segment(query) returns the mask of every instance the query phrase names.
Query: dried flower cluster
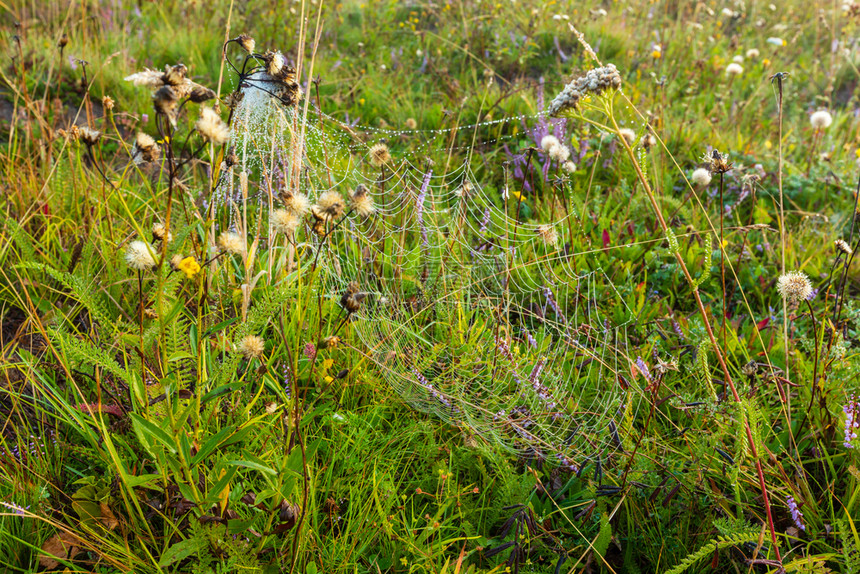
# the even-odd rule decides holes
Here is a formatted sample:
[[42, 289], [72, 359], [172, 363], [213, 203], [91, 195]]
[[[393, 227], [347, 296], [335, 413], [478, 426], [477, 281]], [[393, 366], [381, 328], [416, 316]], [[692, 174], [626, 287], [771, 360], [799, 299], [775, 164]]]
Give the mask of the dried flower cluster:
[[565, 86], [562, 92], [553, 99], [548, 109], [549, 115], [554, 117], [570, 109], [576, 109], [581, 98], [587, 95], [599, 95], [606, 91], [618, 89], [621, 85], [621, 77], [616, 67], [612, 64], [591, 70], [584, 76], [577, 78]]
[[152, 92], [153, 101], [157, 112], [166, 116], [175, 127], [180, 101], [186, 98], [192, 102], [199, 103], [215, 98], [215, 92], [190, 80], [187, 76], [187, 67], [183, 64], [177, 64], [173, 66], [166, 66], [164, 71], [146, 69], [126, 77], [125, 80], [132, 82], [137, 86], [144, 86], [149, 88]]

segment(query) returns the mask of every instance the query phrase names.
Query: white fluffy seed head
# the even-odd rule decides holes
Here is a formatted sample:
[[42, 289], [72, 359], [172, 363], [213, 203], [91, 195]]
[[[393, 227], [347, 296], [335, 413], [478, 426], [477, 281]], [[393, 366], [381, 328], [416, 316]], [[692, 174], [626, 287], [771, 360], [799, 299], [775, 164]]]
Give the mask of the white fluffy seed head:
[[238, 351], [248, 360], [261, 357], [265, 349], [265, 345], [264, 341], [261, 337], [254, 335], [248, 335], [239, 342]]
[[826, 129], [831, 125], [833, 120], [831, 114], [826, 110], [819, 110], [810, 115], [810, 122], [813, 127], [817, 130]]
[[744, 69], [740, 64], [736, 62], [731, 62], [726, 68], [726, 73], [729, 75], [739, 75], [743, 73]]
[[541, 241], [547, 245], [553, 245], [557, 243], [559, 238], [558, 234], [554, 227], [550, 225], [541, 225], [536, 229], [537, 234]]
[[273, 210], [270, 215], [271, 224], [275, 233], [281, 234], [289, 236], [295, 232], [300, 223], [300, 219], [293, 213], [284, 208]]
[[125, 254], [125, 259], [128, 266], [132, 269], [139, 271], [147, 270], [153, 268], [156, 264], [151, 247], [143, 241], [138, 240], [130, 243]]
[[359, 184], [355, 190], [350, 196], [350, 206], [359, 216], [367, 217], [373, 214], [375, 210], [374, 201], [366, 185]]
[[160, 222], [155, 222], [152, 226], [152, 232], [154, 239], [159, 240], [165, 240], [165, 236], [167, 242], [171, 242], [173, 238], [172, 233], [168, 232], [164, 224]]
[[565, 146], [560, 144], [552, 146], [548, 151], [548, 154], [551, 160], [560, 163], [562, 163], [568, 160], [570, 156], [570, 150]]
[[746, 58], [752, 60], [759, 58], [760, 54], [760, 50], [753, 48], [752, 48], [746, 51]]
[[569, 173], [573, 173], [575, 172], [577, 168], [576, 164], [572, 161], [568, 160], [562, 164], [562, 169], [567, 172]]
[[837, 251], [849, 256], [853, 253], [851, 246], [845, 240], [839, 239], [834, 242], [834, 245]]
[[217, 113], [211, 108], [205, 106], [201, 108], [201, 116], [195, 125], [198, 132], [206, 139], [217, 145], [221, 145], [229, 141], [230, 135], [230, 129]]
[[562, 145], [556, 136], [550, 135], [545, 135], [541, 140], [540, 145], [542, 150], [548, 153], [554, 147]]
[[296, 215], [299, 218], [305, 217], [310, 208], [310, 202], [304, 194], [296, 192], [297, 193], [282, 194], [281, 197], [285, 209]]
[[695, 185], [700, 187], [704, 187], [708, 185], [711, 181], [711, 175], [709, 171], [705, 168], [698, 168], [693, 171], [690, 177], [691, 182]]
[[619, 130], [620, 135], [631, 145], [635, 142], [636, 136], [635, 131], [629, 128], [623, 128]]
[[797, 303], [806, 300], [812, 293], [813, 289], [810, 280], [803, 272], [797, 271], [793, 271], [780, 276], [777, 283], [777, 289], [781, 296], [790, 302]]
[[244, 243], [241, 236], [236, 233], [230, 231], [221, 233], [218, 239], [218, 245], [221, 250], [231, 254], [240, 254], [244, 253]]

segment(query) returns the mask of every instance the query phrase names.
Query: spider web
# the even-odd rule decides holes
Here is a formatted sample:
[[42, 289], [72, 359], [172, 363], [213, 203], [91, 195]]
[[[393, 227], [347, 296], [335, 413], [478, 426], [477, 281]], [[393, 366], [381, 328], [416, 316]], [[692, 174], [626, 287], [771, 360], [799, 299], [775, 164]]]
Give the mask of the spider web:
[[[572, 214], [549, 221], [522, 221], [509, 215], [520, 211], [521, 196], [482, 185], [470, 166], [470, 158], [444, 171], [426, 159], [433, 154], [451, 157], [451, 141], [472, 139], [481, 127], [539, 118], [521, 116], [445, 130], [386, 130], [349, 126], [333, 118], [311, 112], [303, 123], [300, 109], [283, 107], [261, 90], [250, 87], [233, 114], [232, 145], [239, 162], [226, 171], [213, 196], [219, 213], [227, 213], [227, 225], [235, 229], [241, 212], [256, 204], [262, 228], [269, 208], [278, 207], [277, 190], [286, 187], [303, 192], [313, 201], [331, 189], [345, 197], [361, 183], [369, 187], [376, 211], [368, 217], [349, 212], [322, 239], [305, 224], [283, 245], [301, 260], [318, 262], [317, 289], [327, 303], [333, 327], [347, 314], [339, 301], [352, 282], [356, 282], [365, 298], [359, 310], [349, 316], [351, 343], [363, 350], [380, 375], [408, 404], [498, 446], [528, 457], [551, 460], [574, 472], [586, 461], [623, 448], [623, 434], [639, 406], [643, 390], [623, 376], [635, 368], [626, 350], [627, 328], [634, 315], [602, 269], [588, 269], [588, 259], [566, 252], [565, 239], [577, 232], [578, 222]], [[396, 137], [406, 135], [423, 137], [423, 143], [411, 152], [399, 152], [385, 167], [373, 167], [368, 157], [369, 145], [358, 138], [358, 132]], [[502, 136], [480, 145], [495, 145], [517, 136]], [[253, 183], [241, 191], [242, 170]], [[276, 242], [269, 226], [261, 232]]]

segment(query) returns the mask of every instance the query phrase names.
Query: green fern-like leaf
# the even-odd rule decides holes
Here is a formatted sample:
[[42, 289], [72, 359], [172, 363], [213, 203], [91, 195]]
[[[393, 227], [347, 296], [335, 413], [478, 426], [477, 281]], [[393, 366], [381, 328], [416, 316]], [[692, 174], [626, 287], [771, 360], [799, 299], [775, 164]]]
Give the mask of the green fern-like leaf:
[[760, 529], [752, 529], [730, 536], [720, 536], [710, 541], [698, 550], [685, 558], [676, 566], [665, 574], [680, 574], [684, 572], [697, 562], [711, 555], [716, 551], [749, 542], [753, 542], [758, 540], [760, 533]]

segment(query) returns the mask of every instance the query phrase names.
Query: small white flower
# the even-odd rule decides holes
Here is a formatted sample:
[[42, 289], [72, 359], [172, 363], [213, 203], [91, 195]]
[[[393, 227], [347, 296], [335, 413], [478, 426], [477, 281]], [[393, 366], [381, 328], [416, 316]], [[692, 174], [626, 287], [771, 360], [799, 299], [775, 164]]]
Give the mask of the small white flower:
[[752, 48], [746, 51], [746, 58], [752, 60], [757, 59], [760, 55], [760, 53], [758, 49]]

